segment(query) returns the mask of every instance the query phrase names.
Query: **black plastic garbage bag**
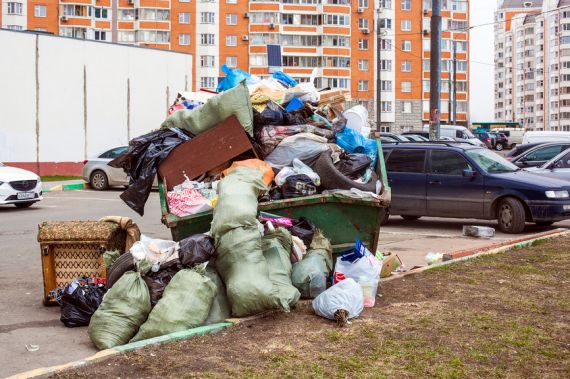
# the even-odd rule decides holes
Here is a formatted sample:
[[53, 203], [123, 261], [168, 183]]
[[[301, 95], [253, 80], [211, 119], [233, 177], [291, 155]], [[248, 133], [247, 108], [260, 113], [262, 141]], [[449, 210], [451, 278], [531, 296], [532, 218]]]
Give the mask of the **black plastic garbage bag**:
[[174, 259], [161, 265], [159, 272], [148, 272], [143, 278], [149, 290], [151, 305], [154, 307], [162, 297], [165, 289], [172, 279], [183, 267], [178, 259]]
[[254, 126], [277, 125], [283, 124], [284, 112], [278, 105], [271, 101], [269, 101], [265, 109], [261, 112], [254, 110], [253, 114]]
[[81, 285], [77, 283], [83, 279], [76, 280], [64, 288], [60, 301], [61, 307], [61, 315], [60, 319], [66, 327], [73, 327], [88, 326], [91, 318], [101, 303], [104, 295], [106, 291], [104, 286], [91, 284]]
[[191, 135], [187, 132], [177, 128], [170, 129], [161, 129], [154, 131], [133, 139], [129, 143], [129, 148], [126, 153], [108, 163], [111, 167], [122, 168], [130, 176], [130, 183], [129, 188], [120, 195], [121, 199], [131, 208], [143, 217], [144, 211], [144, 206], [148, 198], [159, 165], [175, 147], [184, 142], [190, 140]]
[[347, 177], [353, 180], [359, 179], [361, 175], [365, 172], [372, 162], [371, 158], [364, 154], [360, 154], [357, 153], [353, 154], [344, 154], [340, 156], [340, 161], [335, 164], [336, 168], [343, 174]]
[[294, 223], [293, 227], [290, 230], [291, 234], [301, 239], [307, 248], [311, 245], [315, 233], [316, 227], [314, 223], [304, 217], [300, 217], [298, 221]]
[[215, 252], [214, 239], [206, 234], [196, 234], [184, 239], [179, 242], [180, 249], [179, 254], [180, 263], [185, 267], [191, 268], [195, 265], [210, 261], [210, 259], [214, 256]]
[[310, 177], [304, 174], [297, 175], [292, 175], [288, 177], [282, 187], [282, 192], [284, 199], [293, 198], [313, 195], [317, 193], [317, 188]]

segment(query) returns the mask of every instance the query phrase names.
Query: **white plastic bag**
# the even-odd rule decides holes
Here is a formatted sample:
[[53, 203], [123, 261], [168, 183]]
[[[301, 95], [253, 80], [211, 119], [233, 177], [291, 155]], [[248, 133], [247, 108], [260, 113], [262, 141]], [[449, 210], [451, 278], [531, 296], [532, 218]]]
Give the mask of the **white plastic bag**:
[[179, 192], [174, 192], [172, 191], [167, 193], [167, 200], [170, 213], [171, 213], [179, 217], [183, 217], [212, 210], [213, 208], [211, 201], [206, 198], [199, 190], [191, 188], [186, 188]]
[[179, 249], [179, 245], [176, 241], [157, 239], [153, 239], [144, 235], [141, 235], [141, 239], [133, 244], [129, 251], [132, 255], [136, 263], [139, 262], [146, 258], [152, 265], [152, 271], [155, 272], [159, 270], [161, 264], [177, 257], [177, 253]]
[[364, 307], [373, 307], [375, 304], [375, 300], [380, 279], [380, 275], [382, 264], [376, 257], [371, 254], [367, 254], [367, 255], [353, 262], [343, 261], [341, 257], [337, 258], [334, 275], [334, 282], [338, 283], [350, 278], [356, 281], [361, 287], [364, 299]]
[[313, 300], [312, 305], [314, 310], [317, 315], [333, 320], [335, 319], [335, 312], [341, 309], [348, 311], [348, 320], [359, 316], [364, 308], [362, 291], [359, 285], [352, 279], [346, 279], [334, 285], [319, 295]]
[[293, 167], [285, 167], [277, 174], [275, 178], [275, 182], [278, 186], [282, 186], [286, 181], [289, 176], [300, 174], [304, 174], [308, 176], [312, 181], [315, 186], [320, 186], [320, 178], [318, 174], [314, 172], [311, 168], [298, 159], [294, 159], [292, 163], [293, 163]]

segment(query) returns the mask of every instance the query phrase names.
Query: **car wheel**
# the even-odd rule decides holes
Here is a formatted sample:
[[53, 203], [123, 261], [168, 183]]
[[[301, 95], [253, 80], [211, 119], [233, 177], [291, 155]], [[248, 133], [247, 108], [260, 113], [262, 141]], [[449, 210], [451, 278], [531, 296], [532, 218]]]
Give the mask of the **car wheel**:
[[497, 217], [500, 230], [505, 233], [512, 234], [516, 234], [522, 232], [525, 227], [525, 211], [521, 202], [514, 198], [506, 198], [500, 202], [498, 206]]
[[415, 216], [403, 215], [401, 216], [404, 220], [409, 221], [413, 221], [417, 220], [421, 218], [421, 216]]
[[501, 151], [505, 148], [504, 147], [502, 143], [497, 143], [495, 147], [495, 148], [497, 151]]
[[380, 225], [385, 225], [387, 224], [389, 219], [390, 213], [388, 208], [386, 208], [382, 215], [381, 219], [380, 220]]
[[96, 170], [91, 174], [90, 179], [90, 187], [98, 191], [105, 190], [109, 187], [108, 182], [108, 178], [104, 171], [98, 170]]
[[554, 224], [554, 222], [550, 222], [551, 221], [547, 222], [537, 222], [534, 224], [540, 227], [546, 227], [550, 226]]
[[134, 258], [133, 258], [132, 254], [127, 252], [123, 254], [115, 260], [111, 266], [107, 271], [106, 276], [106, 289], [109, 290], [122, 276], [126, 272], [135, 270]]
[[23, 202], [19, 203], [15, 203], [14, 205], [19, 208], [26, 208], [30, 207], [35, 203], [33, 202]]

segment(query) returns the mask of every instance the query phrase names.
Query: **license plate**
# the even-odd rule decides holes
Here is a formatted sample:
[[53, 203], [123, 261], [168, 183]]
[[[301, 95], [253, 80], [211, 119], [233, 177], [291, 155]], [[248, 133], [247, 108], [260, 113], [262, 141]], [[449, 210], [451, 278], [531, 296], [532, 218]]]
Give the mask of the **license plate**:
[[31, 199], [35, 198], [35, 193], [33, 192], [21, 192], [17, 194], [17, 198], [18, 200]]

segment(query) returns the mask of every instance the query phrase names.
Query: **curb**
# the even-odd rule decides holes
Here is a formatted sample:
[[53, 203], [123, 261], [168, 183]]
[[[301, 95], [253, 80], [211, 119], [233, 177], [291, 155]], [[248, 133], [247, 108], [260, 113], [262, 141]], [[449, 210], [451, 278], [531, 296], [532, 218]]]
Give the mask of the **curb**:
[[63, 184], [57, 185], [48, 189], [44, 189], [43, 191], [44, 193], [51, 192], [74, 190], [89, 189], [90, 187], [88, 183], [74, 183], [70, 184]]
[[221, 323], [204, 326], [169, 334], [131, 343], [100, 351], [89, 357], [80, 360], [67, 363], [62, 365], [40, 368], [13, 375], [5, 379], [18, 379], [41, 378], [68, 370], [80, 367], [100, 361], [125, 352], [140, 349], [147, 346], [177, 341], [183, 339], [219, 332], [238, 323], [236, 322], [224, 322]]
[[[400, 274], [395, 275], [381, 280], [381, 283], [393, 281], [412, 275], [424, 272], [428, 270], [471, 259], [485, 255], [490, 255], [505, 252], [514, 249], [528, 247], [538, 241], [561, 237], [566, 235], [570, 235], [570, 230], [562, 229], [558, 229], [553, 231], [540, 234], [528, 238], [494, 244], [486, 247], [476, 248], [468, 250], [459, 251], [457, 255], [454, 253], [444, 255], [444, 261], [440, 263], [426, 266]], [[445, 259], [446, 256], [454, 256], [454, 258]]]

